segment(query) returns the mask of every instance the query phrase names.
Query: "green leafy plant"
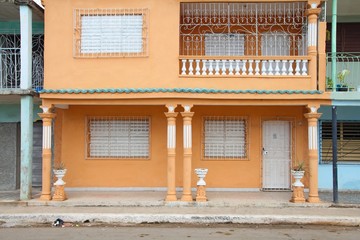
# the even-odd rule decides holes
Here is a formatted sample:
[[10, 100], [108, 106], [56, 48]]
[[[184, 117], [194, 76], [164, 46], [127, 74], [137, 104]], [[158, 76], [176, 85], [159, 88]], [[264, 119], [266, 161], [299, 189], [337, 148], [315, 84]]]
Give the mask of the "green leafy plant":
[[305, 171], [305, 164], [302, 160], [302, 162], [295, 164], [295, 165], [292, 170], [295, 171]]
[[58, 162], [54, 164], [54, 169], [57, 170], [64, 170], [65, 168], [65, 164], [61, 161], [62, 162]]

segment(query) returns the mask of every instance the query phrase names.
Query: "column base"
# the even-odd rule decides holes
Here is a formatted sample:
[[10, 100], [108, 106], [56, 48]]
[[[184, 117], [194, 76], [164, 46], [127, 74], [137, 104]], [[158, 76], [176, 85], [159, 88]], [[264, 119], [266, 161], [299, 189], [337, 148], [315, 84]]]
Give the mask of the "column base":
[[205, 186], [198, 186], [197, 189], [196, 202], [206, 202], [207, 200], [206, 194], [206, 190]]
[[192, 196], [191, 194], [183, 194], [182, 198], [181, 196], [181, 201], [186, 202], [192, 202], [193, 201]]
[[45, 193], [47, 194], [42, 194], [41, 193], [40, 200], [45, 201], [50, 201], [52, 198], [50, 193]]
[[165, 201], [169, 202], [172, 201], [177, 201], [177, 198], [175, 194], [168, 194], [165, 199]]
[[292, 197], [290, 201], [290, 202], [297, 203], [305, 203], [304, 191], [304, 187], [298, 187], [294, 186], [293, 188]]
[[64, 187], [64, 185], [55, 185], [55, 191], [52, 199], [55, 201], [63, 201], [67, 199]]
[[321, 201], [319, 197], [320, 196], [309, 196], [307, 200], [306, 201], [310, 203], [320, 203]]

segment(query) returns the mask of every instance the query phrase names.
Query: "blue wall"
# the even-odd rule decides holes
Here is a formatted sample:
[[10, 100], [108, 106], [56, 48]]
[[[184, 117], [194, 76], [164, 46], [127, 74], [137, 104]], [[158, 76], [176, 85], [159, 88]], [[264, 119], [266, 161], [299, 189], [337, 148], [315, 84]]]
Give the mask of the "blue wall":
[[[339, 190], [360, 190], [360, 158], [359, 162], [351, 164], [348, 163], [344, 164], [338, 163], [338, 186]], [[319, 166], [319, 190], [332, 190], [333, 185], [332, 163], [328, 164], [328, 163], [324, 164], [320, 163]], [[341, 106], [342, 107], [337, 107], [337, 115], [338, 120], [360, 120], [360, 107], [349, 106], [345, 107]], [[320, 120], [331, 120], [331, 106], [321, 107], [319, 111], [323, 114]]]
[[[20, 122], [21, 119], [20, 114], [20, 105], [18, 104], [0, 104], [0, 122]], [[41, 113], [42, 111], [39, 106], [40, 105], [34, 105], [33, 116], [34, 119], [33, 120], [34, 122], [41, 119], [38, 115], [38, 113]]]

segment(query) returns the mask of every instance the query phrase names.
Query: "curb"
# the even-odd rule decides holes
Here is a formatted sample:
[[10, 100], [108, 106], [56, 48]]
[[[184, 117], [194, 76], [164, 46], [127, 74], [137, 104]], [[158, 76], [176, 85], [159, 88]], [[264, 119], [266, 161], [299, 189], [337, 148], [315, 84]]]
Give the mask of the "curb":
[[46, 214], [32, 213], [30, 214], [0, 214], [0, 227], [26, 226], [30, 226], [42, 224], [47, 224], [51, 225], [55, 220], [59, 218], [66, 222], [79, 223], [89, 222], [95, 224], [167, 224], [171, 223], [184, 224], [252, 224], [260, 225], [283, 224], [322, 225], [345, 226], [351, 227], [360, 226], [360, 217], [336, 216], [317, 216], [295, 215], [241, 215], [187, 214], [120, 214], [104, 213], [100, 214], [90, 213], [82, 214], [76, 213], [60, 214], [44, 213]]

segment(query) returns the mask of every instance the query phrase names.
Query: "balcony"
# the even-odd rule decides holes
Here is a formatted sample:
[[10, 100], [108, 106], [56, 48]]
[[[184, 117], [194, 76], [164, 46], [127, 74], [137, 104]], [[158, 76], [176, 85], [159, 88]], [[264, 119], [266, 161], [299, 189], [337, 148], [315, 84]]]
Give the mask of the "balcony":
[[[4, 35], [0, 35], [0, 59], [1, 57], [0, 66], [0, 90], [9, 90], [20, 89], [21, 62], [20, 51], [20, 35], [12, 34], [8, 34]], [[32, 86], [33, 90], [37, 91], [43, 89], [44, 69], [44, 59], [43, 55], [44, 49], [44, 44], [43, 35], [33, 35], [33, 45], [32, 68]]]
[[[327, 54], [326, 71], [326, 91], [343, 92], [356, 92], [354, 91], [360, 92], [360, 53], [350, 52], [339, 52], [335, 54], [336, 62], [336, 75], [335, 84], [332, 78], [332, 54], [330, 53]], [[334, 90], [334, 83], [336, 87]]]
[[281, 76], [309, 76], [310, 58], [307, 53], [307, 18], [306, 14], [307, 2], [271, 3], [232, 3], [181, 3], [179, 75], [185, 77], [231, 77], [242, 76], [246, 77]]

